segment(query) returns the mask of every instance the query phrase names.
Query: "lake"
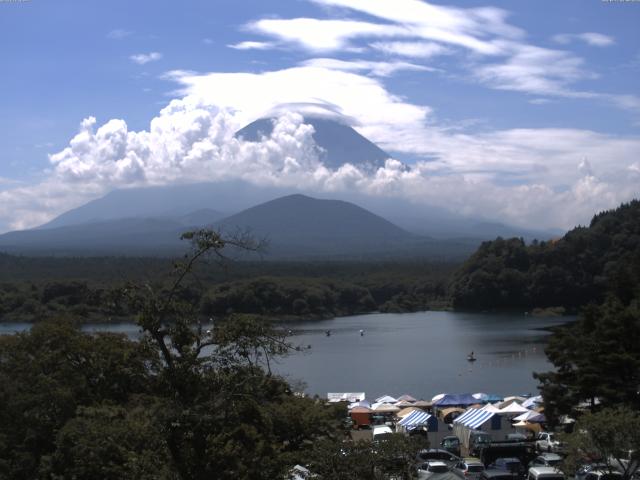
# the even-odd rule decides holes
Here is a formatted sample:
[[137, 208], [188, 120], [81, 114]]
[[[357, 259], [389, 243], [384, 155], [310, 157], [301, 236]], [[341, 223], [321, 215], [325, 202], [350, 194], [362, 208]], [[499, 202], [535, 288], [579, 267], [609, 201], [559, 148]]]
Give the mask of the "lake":
[[[303, 380], [307, 386], [306, 392], [324, 396], [328, 392], [366, 392], [368, 399], [384, 394], [399, 395], [407, 393], [419, 398], [429, 399], [439, 393], [468, 393], [483, 392], [503, 395], [535, 393], [537, 383], [532, 376], [533, 371], [548, 371], [551, 367], [544, 354], [544, 348], [549, 332], [542, 329], [572, 320], [566, 317], [550, 317], [544, 318], [513, 314], [443, 312], [430, 311], [416, 313], [394, 314], [371, 314], [336, 318], [332, 320], [300, 322], [285, 325], [294, 331], [290, 339], [293, 344], [303, 346], [302, 350], [280, 360], [274, 368], [292, 382]], [[115, 331], [137, 339], [140, 331], [135, 324], [89, 325], [84, 326], [85, 331]], [[19, 323], [0, 324], [0, 334], [29, 329], [29, 324]], [[467, 356], [472, 350], [476, 354], [477, 362], [467, 362]], [[325, 335], [327, 330], [331, 330], [331, 336]]]
[[[544, 353], [544, 348], [549, 332], [541, 329], [568, 322], [574, 318], [563, 317], [533, 317], [520, 314], [486, 314], [430, 311], [426, 312], [399, 314], [372, 314], [337, 318], [320, 322], [295, 323], [293, 339], [294, 344], [304, 346], [311, 345], [311, 349], [292, 355], [280, 361], [277, 370], [291, 381], [302, 379], [308, 385], [307, 392], [324, 395], [328, 392], [366, 392], [369, 399], [388, 394], [397, 396], [407, 393], [417, 398], [429, 399], [439, 393], [468, 393], [483, 392], [503, 395], [535, 393], [537, 384], [531, 373], [546, 371], [552, 368]], [[476, 354], [477, 362], [467, 362], [467, 356], [472, 350]], [[360, 337], [359, 329], [364, 329], [364, 335]], [[331, 330], [331, 336], [326, 336], [326, 330]]]

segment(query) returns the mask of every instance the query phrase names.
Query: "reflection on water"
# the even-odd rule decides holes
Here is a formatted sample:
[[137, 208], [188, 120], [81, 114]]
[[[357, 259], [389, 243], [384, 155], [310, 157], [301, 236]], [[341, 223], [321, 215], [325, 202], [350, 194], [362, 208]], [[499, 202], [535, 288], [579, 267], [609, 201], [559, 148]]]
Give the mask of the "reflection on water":
[[[292, 381], [304, 380], [308, 393], [324, 395], [330, 391], [365, 391], [369, 399], [384, 394], [400, 395], [406, 393], [427, 399], [438, 393], [486, 392], [504, 395], [534, 393], [537, 387], [531, 372], [548, 370], [550, 366], [544, 354], [544, 346], [548, 333], [544, 328], [570, 321], [571, 318], [541, 318], [512, 314], [476, 314], [449, 312], [422, 312], [406, 314], [374, 314], [345, 317], [322, 321], [312, 321], [285, 325], [293, 334], [289, 340], [301, 350], [279, 361], [276, 370]], [[90, 324], [82, 328], [89, 332], [108, 331], [127, 334], [130, 338], [139, 338], [140, 330], [136, 324], [125, 323], [112, 325]], [[29, 328], [29, 324], [19, 323], [0, 324], [0, 334], [9, 334]], [[478, 361], [468, 363], [467, 356], [472, 350]]]

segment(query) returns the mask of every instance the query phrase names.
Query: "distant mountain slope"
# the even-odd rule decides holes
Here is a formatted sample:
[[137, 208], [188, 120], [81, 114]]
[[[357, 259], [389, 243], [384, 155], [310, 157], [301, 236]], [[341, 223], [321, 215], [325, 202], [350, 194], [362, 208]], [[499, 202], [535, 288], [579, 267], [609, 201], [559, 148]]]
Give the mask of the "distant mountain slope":
[[280, 255], [289, 255], [297, 256], [305, 252], [313, 254], [354, 253], [360, 251], [383, 250], [387, 247], [419, 238], [396, 226], [390, 222], [352, 203], [336, 200], [321, 200], [298, 194], [295, 194], [270, 201], [243, 211], [218, 222], [218, 226], [228, 230], [248, 228], [257, 236], [265, 236], [270, 240], [272, 253]]
[[249, 229], [255, 236], [268, 238], [269, 242], [267, 258], [278, 259], [352, 259], [357, 258], [369, 260], [415, 257], [445, 259], [463, 259], [478, 245], [478, 241], [442, 241], [416, 235], [406, 231], [385, 219], [350, 202], [312, 198], [304, 195], [294, 194], [261, 204], [229, 217], [217, 223], [222, 230]]
[[406, 238], [414, 236], [381, 217], [352, 203], [339, 200], [318, 199], [300, 194], [294, 194], [272, 200], [245, 210], [222, 220], [219, 224], [229, 225], [250, 226], [257, 232], [268, 233], [284, 238], [312, 237], [317, 238], [329, 237], [336, 238], [356, 237], [360, 238], [365, 237], [380, 239], [385, 238]]
[[[314, 127], [313, 139], [322, 150], [319, 157], [327, 167], [335, 169], [347, 163], [375, 168], [383, 166], [386, 160], [392, 156], [390, 155], [346, 124], [331, 119], [316, 117], [305, 117], [304, 122]], [[255, 121], [244, 127], [236, 133], [236, 137], [241, 137], [248, 141], [259, 141], [261, 137], [270, 135], [273, 129], [273, 119], [264, 118]]]
[[184, 251], [187, 245], [179, 240], [180, 234], [189, 229], [206, 225], [221, 229], [228, 235], [239, 229], [248, 230], [256, 237], [269, 239], [269, 246], [265, 259], [373, 259], [413, 257], [448, 259], [465, 257], [477, 246], [477, 242], [458, 241], [439, 241], [411, 234], [383, 218], [349, 202], [337, 200], [321, 200], [298, 194], [294, 194], [263, 203], [216, 222], [211, 220], [212, 212], [204, 209], [178, 218], [131, 218], [14, 232], [0, 236], [0, 252], [46, 255], [119, 255], [135, 256], [174, 255]]
[[640, 291], [640, 201], [635, 200], [614, 210], [603, 212], [595, 216], [588, 227], [576, 227], [558, 240], [527, 245], [518, 239], [500, 239], [484, 243], [455, 274], [451, 287], [453, 303], [457, 308], [486, 309], [495, 308], [526, 308], [560, 306], [573, 310], [592, 302], [601, 302], [608, 291], [614, 292], [618, 298], [627, 301]]
[[38, 228], [50, 228], [128, 218], [169, 218], [178, 219], [199, 210], [206, 209], [218, 212], [216, 220], [224, 216], [221, 212], [231, 213], [284, 194], [282, 189], [255, 186], [244, 181], [229, 181], [216, 183], [183, 184], [115, 190], [100, 198], [64, 213]]

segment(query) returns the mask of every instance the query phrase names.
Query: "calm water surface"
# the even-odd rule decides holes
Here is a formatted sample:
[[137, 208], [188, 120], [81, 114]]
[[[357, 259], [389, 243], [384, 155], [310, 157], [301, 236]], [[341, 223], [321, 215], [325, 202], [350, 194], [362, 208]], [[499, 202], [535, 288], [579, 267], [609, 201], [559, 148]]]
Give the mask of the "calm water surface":
[[[293, 332], [291, 342], [304, 348], [279, 362], [274, 368], [292, 382], [302, 380], [307, 384], [307, 393], [324, 395], [328, 392], [366, 392], [368, 399], [384, 394], [399, 395], [407, 393], [419, 398], [429, 399], [437, 393], [488, 392], [502, 395], [532, 393], [536, 392], [536, 383], [531, 374], [535, 371], [545, 371], [551, 368], [544, 354], [544, 347], [549, 333], [541, 329], [573, 320], [569, 318], [540, 318], [511, 314], [485, 314], [431, 311], [405, 314], [373, 314], [345, 317], [322, 321], [301, 322], [287, 325]], [[140, 335], [136, 324], [86, 325], [84, 331], [110, 331], [124, 333], [134, 339]], [[0, 334], [26, 330], [30, 325], [22, 323], [0, 324]], [[476, 363], [467, 362], [466, 357], [471, 351], [475, 351]], [[359, 332], [362, 328], [365, 332], [362, 337]], [[331, 330], [331, 337], [324, 333]]]
[[[537, 383], [532, 376], [532, 371], [548, 371], [551, 367], [544, 354], [544, 348], [549, 332], [540, 329], [568, 322], [571, 318], [541, 318], [510, 314], [470, 314], [454, 312], [430, 312], [403, 314], [373, 314], [338, 318], [320, 322], [297, 323], [294, 328], [293, 344], [311, 348], [281, 360], [277, 369], [291, 381], [303, 379], [307, 386], [307, 392], [324, 395], [328, 392], [366, 392], [368, 398], [389, 394], [398, 396], [406, 392], [418, 398], [428, 399], [439, 393], [487, 392], [504, 395], [534, 393]], [[478, 360], [472, 363], [465, 360], [472, 350]], [[359, 329], [365, 329], [364, 336], [359, 335]], [[331, 336], [326, 337], [325, 330], [331, 330]]]

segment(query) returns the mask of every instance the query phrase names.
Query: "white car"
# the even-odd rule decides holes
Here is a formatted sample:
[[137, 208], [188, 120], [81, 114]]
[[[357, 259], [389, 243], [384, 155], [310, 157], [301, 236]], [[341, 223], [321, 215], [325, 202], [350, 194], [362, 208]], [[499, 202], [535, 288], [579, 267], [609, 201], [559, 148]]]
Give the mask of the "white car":
[[418, 475], [418, 479], [422, 480], [431, 479], [433, 480], [446, 478], [450, 478], [452, 474], [451, 473], [447, 464], [441, 461], [429, 461], [425, 462], [418, 466], [417, 471]]
[[562, 451], [563, 445], [560, 441], [556, 439], [555, 434], [551, 432], [539, 432], [536, 441], [536, 450], [543, 452], [557, 452]]
[[546, 466], [539, 466], [530, 468], [527, 476], [527, 480], [565, 480], [566, 478], [563, 472], [554, 467]]

